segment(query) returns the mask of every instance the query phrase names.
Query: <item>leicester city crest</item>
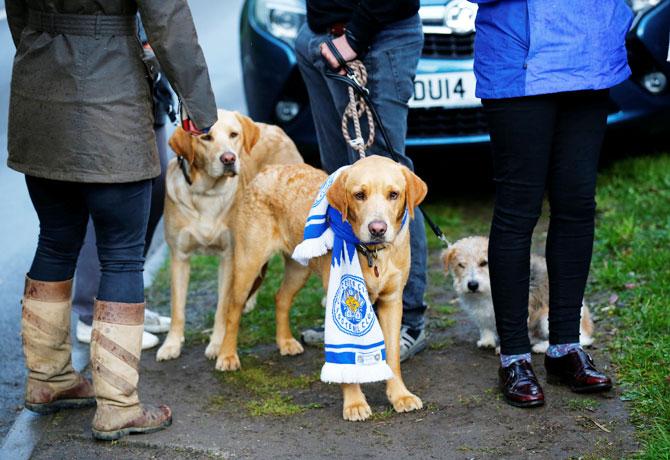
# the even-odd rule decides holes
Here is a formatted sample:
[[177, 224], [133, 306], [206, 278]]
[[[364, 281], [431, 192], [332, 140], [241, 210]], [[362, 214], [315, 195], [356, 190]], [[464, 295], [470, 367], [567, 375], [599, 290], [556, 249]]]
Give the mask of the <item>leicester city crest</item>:
[[344, 275], [341, 279], [334, 298], [334, 304], [332, 310], [334, 322], [341, 331], [347, 334], [355, 336], [364, 336], [372, 327], [375, 320], [375, 316], [371, 305], [367, 296], [367, 290], [363, 278], [350, 275]]

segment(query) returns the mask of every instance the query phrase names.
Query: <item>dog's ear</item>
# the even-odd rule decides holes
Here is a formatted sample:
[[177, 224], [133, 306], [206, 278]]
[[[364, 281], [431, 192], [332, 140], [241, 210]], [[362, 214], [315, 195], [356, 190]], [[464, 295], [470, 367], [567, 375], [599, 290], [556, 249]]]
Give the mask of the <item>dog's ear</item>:
[[406, 204], [408, 208], [410, 217], [414, 218], [414, 210], [424, 199], [427, 193], [427, 187], [426, 183], [406, 167], [402, 165], [402, 170], [406, 183]]
[[260, 138], [260, 128], [252, 119], [247, 116], [243, 115], [236, 111], [235, 114], [242, 127], [243, 145], [244, 150], [249, 154]]
[[448, 248], [443, 250], [441, 254], [441, 258], [445, 272], [449, 272], [451, 263], [455, 255], [456, 251], [456, 250], [452, 245]]
[[345, 183], [347, 175], [347, 171], [343, 171], [335, 180], [327, 191], [327, 199], [330, 205], [341, 213], [343, 221], [347, 219], [348, 213], [348, 195], [345, 188]]
[[189, 164], [193, 164], [195, 157], [195, 153], [192, 144], [192, 135], [188, 133], [181, 127], [177, 127], [169, 140], [169, 145], [174, 152], [179, 156], [184, 157]]

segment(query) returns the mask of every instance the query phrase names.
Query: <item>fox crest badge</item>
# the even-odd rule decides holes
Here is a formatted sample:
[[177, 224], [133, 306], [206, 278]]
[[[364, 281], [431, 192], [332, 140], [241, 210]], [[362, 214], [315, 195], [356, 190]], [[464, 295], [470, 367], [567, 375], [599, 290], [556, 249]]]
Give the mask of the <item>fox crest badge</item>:
[[351, 275], [344, 275], [342, 278], [335, 296], [336, 308], [332, 308], [334, 322], [341, 331], [352, 336], [361, 336], [366, 334], [372, 327], [375, 321], [375, 315], [367, 297], [365, 282], [363, 278]]

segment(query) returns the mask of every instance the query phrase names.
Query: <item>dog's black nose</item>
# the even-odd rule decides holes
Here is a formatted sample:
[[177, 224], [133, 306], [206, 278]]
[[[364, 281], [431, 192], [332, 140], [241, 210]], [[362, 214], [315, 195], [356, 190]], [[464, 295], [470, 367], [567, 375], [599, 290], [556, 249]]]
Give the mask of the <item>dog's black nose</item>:
[[385, 222], [381, 221], [372, 221], [368, 226], [369, 231], [372, 236], [375, 237], [380, 237], [384, 235], [387, 230], [387, 225]]
[[231, 165], [235, 163], [236, 157], [234, 153], [230, 152], [223, 153], [220, 157], [221, 162], [225, 165]]
[[467, 283], [467, 285], [468, 289], [473, 292], [475, 292], [478, 290], [479, 284], [477, 281], [472, 281], [472, 280]]

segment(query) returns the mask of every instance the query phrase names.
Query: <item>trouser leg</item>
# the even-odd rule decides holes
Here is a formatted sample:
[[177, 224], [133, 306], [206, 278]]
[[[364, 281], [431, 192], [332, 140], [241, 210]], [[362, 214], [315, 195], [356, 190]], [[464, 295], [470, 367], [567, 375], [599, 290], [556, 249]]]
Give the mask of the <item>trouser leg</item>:
[[550, 224], [547, 238], [546, 251], [550, 288], [549, 311], [550, 344], [579, 343], [581, 308], [591, 260], [595, 222], [595, 195], [598, 161], [606, 126], [608, 98], [608, 91], [584, 91], [560, 95], [555, 136], [548, 176], [548, 193], [551, 210]]
[[502, 100], [486, 100], [484, 104], [490, 128], [492, 146], [494, 179], [496, 187], [494, 213], [490, 232], [489, 253], [489, 266], [492, 295], [502, 355], [516, 355], [530, 352], [527, 323], [528, 313], [531, 240], [534, 228], [541, 213], [556, 116], [554, 103], [551, 97], [528, 97]]

